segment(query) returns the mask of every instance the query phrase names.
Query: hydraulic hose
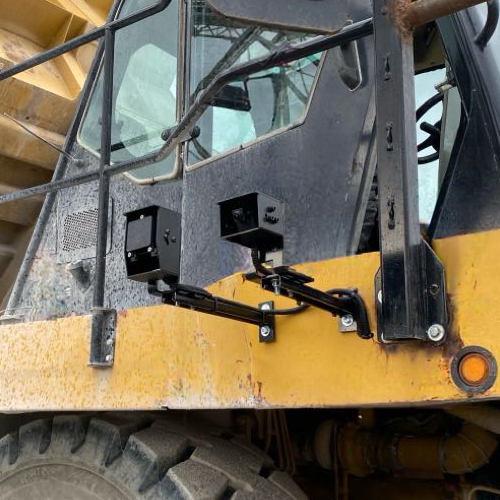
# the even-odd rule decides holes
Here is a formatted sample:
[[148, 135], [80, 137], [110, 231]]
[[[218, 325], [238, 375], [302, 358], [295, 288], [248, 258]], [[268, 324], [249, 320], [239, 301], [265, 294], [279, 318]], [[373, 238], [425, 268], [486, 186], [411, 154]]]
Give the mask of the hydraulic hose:
[[[446, 474], [458, 475], [473, 472], [488, 463], [498, 444], [496, 436], [490, 432], [478, 426], [465, 422], [457, 433], [452, 434], [421, 436], [402, 435], [363, 428], [350, 424], [339, 427], [332, 421], [327, 421], [320, 426], [316, 434], [315, 451], [321, 466], [328, 466], [331, 461], [325, 459], [324, 442], [329, 443], [331, 458], [336, 453], [344, 469], [353, 476], [364, 477], [372, 474], [377, 471], [400, 472], [410, 477], [433, 478]], [[330, 443], [337, 443], [334, 448]]]

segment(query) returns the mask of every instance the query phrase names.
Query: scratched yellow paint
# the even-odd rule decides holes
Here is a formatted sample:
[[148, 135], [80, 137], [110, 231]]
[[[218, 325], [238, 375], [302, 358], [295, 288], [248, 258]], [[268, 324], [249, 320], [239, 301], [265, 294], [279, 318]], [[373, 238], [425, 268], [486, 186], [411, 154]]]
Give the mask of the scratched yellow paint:
[[[277, 318], [277, 341], [273, 344], [259, 344], [257, 330], [253, 326], [166, 306], [139, 308], [120, 313], [118, 320], [115, 364], [110, 370], [87, 367], [90, 325], [88, 317], [71, 317], [55, 321], [5, 326], [0, 327], [0, 411], [114, 409], [273, 407], [354, 406], [364, 405], [411, 404], [467, 399], [450, 380], [448, 366], [458, 345], [480, 345], [489, 349], [500, 359], [499, 325], [500, 261], [496, 255], [500, 242], [500, 230], [437, 241], [435, 247], [445, 265], [453, 310], [453, 331], [456, 338], [445, 348], [407, 343], [392, 347], [382, 347], [375, 340], [363, 341], [352, 333], [339, 333], [336, 319], [324, 312], [311, 309], [300, 315]], [[374, 327], [374, 304], [373, 277], [378, 267], [378, 253], [297, 266], [298, 270], [315, 277], [315, 285], [324, 289], [332, 287], [357, 287], [367, 303]], [[254, 305], [274, 297], [238, 274], [209, 287], [213, 293]], [[500, 385], [497, 381], [492, 389], [480, 397], [500, 397]], [[278, 306], [292, 305], [288, 300], [279, 298]]]

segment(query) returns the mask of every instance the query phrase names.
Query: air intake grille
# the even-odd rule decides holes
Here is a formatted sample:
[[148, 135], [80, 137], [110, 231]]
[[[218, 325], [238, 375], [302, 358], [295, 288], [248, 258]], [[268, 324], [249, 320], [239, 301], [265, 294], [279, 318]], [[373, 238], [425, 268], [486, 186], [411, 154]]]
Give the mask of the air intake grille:
[[63, 230], [63, 251], [71, 251], [96, 246], [98, 221], [98, 210], [96, 209], [89, 210], [78, 212], [70, 215], [65, 218]]

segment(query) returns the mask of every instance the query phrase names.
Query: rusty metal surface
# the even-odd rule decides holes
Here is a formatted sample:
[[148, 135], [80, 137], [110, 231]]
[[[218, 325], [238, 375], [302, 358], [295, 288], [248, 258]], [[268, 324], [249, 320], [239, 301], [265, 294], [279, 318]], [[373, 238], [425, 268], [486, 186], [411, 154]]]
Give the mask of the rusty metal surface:
[[482, 0], [418, 0], [411, 3], [407, 0], [396, 0], [394, 5], [402, 4], [405, 11], [404, 15], [405, 23], [410, 27], [417, 27], [442, 17], [455, 13], [459, 11], [485, 2]]
[[[167, 306], [146, 307], [121, 311], [118, 316], [115, 365], [110, 370], [97, 370], [87, 367], [90, 323], [88, 316], [0, 327], [0, 411], [120, 409], [205, 408], [341, 407], [367, 405], [425, 405], [447, 401], [471, 400], [470, 396], [456, 387], [450, 376], [450, 362], [463, 345], [480, 345], [490, 350], [498, 360], [500, 353], [497, 335], [500, 324], [498, 280], [500, 276], [500, 262], [495, 255], [500, 241], [500, 230], [436, 241], [436, 249], [448, 272], [448, 292], [454, 312], [453, 334], [444, 346], [423, 346], [416, 343], [385, 345], [361, 340], [354, 334], [339, 334], [336, 320], [326, 313], [311, 309], [301, 315], [277, 318], [277, 341], [273, 344], [259, 344], [256, 327]], [[297, 266], [299, 271], [315, 276], [317, 287], [324, 289], [334, 284], [342, 287], [356, 285], [367, 303], [374, 326], [374, 286], [372, 277], [378, 267], [379, 255], [375, 253]], [[234, 275], [210, 287], [215, 294], [254, 305], [270, 297], [257, 286], [244, 281], [241, 275]], [[473, 399], [500, 397], [500, 383], [498, 379], [491, 389]], [[278, 297], [277, 307], [290, 306], [290, 301]], [[386, 384], [389, 373], [392, 384]]]

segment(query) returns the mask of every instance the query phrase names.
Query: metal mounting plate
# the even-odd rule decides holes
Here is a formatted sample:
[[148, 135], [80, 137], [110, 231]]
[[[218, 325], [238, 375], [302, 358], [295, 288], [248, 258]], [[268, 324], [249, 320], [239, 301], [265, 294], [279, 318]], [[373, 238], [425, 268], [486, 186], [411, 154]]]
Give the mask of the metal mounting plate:
[[381, 319], [383, 317], [382, 310], [384, 303], [382, 289], [381, 274], [381, 270], [378, 271], [375, 278], [375, 298], [377, 309], [377, 334], [379, 342], [386, 342], [415, 339], [424, 340], [429, 340], [428, 331], [432, 325], [440, 325], [446, 328], [448, 321], [447, 317], [446, 284], [443, 266], [434, 252], [426, 242], [422, 241], [420, 250], [423, 264], [422, 273], [423, 287], [421, 291], [421, 299], [423, 303], [424, 314], [420, 321], [420, 327], [417, 331], [411, 332], [411, 336], [405, 335], [400, 337], [396, 334], [388, 335], [384, 332], [384, 328]]
[[[269, 315], [268, 318], [268, 323], [259, 326], [259, 342], [264, 343], [271, 343], [275, 341], [275, 325], [274, 316]], [[274, 301], [269, 301], [258, 304], [258, 308], [263, 311], [270, 310], [274, 309]]]
[[92, 321], [98, 323], [95, 328], [92, 328], [92, 332], [98, 333], [95, 338], [91, 338], [90, 357], [89, 365], [95, 367], [111, 367], [114, 362], [115, 339], [116, 333], [116, 310], [104, 308], [92, 308], [93, 316]]

